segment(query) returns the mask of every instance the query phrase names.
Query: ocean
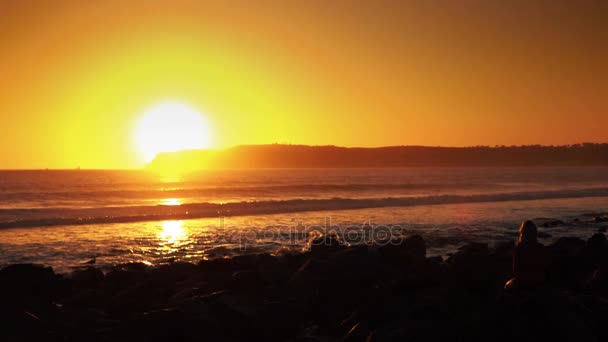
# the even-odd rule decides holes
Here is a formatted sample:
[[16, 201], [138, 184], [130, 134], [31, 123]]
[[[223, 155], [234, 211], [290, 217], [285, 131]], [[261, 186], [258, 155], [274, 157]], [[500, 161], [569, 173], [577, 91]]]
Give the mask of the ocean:
[[0, 171], [0, 267], [14, 263], [39, 263], [52, 266], [59, 272], [67, 272], [92, 259], [101, 268], [124, 262], [142, 262], [150, 265], [226, 257], [249, 253], [293, 253], [306, 249], [306, 243], [312, 236], [334, 231], [348, 244], [368, 243], [398, 238], [412, 234], [421, 234], [427, 242], [429, 255], [448, 256], [467, 242], [485, 242], [491, 245], [515, 239], [519, 222], [533, 218], [541, 227], [541, 242], [548, 243], [562, 236], [588, 237], [608, 225], [602, 219], [608, 211], [608, 167], [529, 167], [495, 168], [470, 167], [444, 168], [210, 170], [180, 175], [164, 175], [142, 170], [117, 171], [101, 170], [50, 170]]

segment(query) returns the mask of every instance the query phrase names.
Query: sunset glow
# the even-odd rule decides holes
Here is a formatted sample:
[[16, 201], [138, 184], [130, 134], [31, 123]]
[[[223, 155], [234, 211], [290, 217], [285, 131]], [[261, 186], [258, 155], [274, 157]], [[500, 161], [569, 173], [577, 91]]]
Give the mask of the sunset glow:
[[[8, 128], [0, 138], [0, 168], [141, 168], [158, 151], [205, 146], [223, 149], [238, 145], [279, 143], [373, 147], [391, 145], [467, 146], [484, 145], [564, 144], [605, 141], [608, 122], [606, 95], [606, 31], [604, 2], [556, 2], [446, 1], [265, 1], [263, 5], [248, 1], [62, 1], [57, 7], [43, 1], [2, 1], [0, 73], [6, 81], [1, 87], [2, 109], [0, 127]], [[153, 127], [140, 138], [144, 146], [133, 143], [133, 130], [146, 110], [169, 99], [197, 111], [212, 128], [212, 137], [194, 136], [190, 125], [179, 138], [175, 133], [159, 132], [160, 141], [151, 136], [160, 127]]]

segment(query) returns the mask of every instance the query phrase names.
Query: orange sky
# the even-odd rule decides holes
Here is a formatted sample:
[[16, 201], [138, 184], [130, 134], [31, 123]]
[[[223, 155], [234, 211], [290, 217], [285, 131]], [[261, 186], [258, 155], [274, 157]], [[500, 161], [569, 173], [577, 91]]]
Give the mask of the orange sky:
[[143, 165], [133, 141], [134, 126], [144, 109], [164, 100], [183, 102], [203, 112], [212, 132], [211, 147], [264, 143], [333, 144], [346, 146], [427, 145], [563, 144], [589, 141], [608, 142], [608, 2], [602, 1], [372, 1], [34, 1], [0, 1], [0, 128], [0, 168], [129, 168]]

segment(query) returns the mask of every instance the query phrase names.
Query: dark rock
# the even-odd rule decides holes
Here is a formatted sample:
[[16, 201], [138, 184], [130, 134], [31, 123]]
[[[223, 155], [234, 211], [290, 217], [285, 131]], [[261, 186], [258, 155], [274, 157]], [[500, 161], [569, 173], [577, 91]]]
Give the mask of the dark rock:
[[311, 238], [307, 243], [309, 247], [312, 254], [316, 256], [325, 256], [331, 253], [335, 252], [344, 248], [345, 246], [342, 242], [337, 235], [330, 234], [326, 234], [321, 236]]
[[601, 233], [597, 233], [588, 239], [587, 243], [587, 247], [590, 248], [602, 250], [600, 249], [606, 249], [608, 246], [608, 240], [607, 240], [605, 235]]
[[114, 269], [119, 270], [130, 272], [144, 272], [148, 271], [151, 267], [150, 265], [145, 263], [139, 262], [131, 262], [127, 263], [121, 264], [115, 266]]
[[205, 260], [201, 260], [198, 265], [202, 271], [207, 272], [233, 272], [239, 269], [237, 265], [231, 259], [227, 258], [218, 258], [220, 259]]
[[600, 216], [596, 216], [593, 218], [593, 222], [599, 223], [602, 222], [608, 222], [608, 217]]
[[243, 270], [248, 270], [256, 268], [256, 265], [258, 261], [259, 257], [259, 255], [255, 254], [246, 254], [248, 255], [243, 255], [235, 256], [230, 259], [227, 259], [235, 268]]
[[332, 277], [339, 269], [335, 264], [327, 261], [312, 258], [305, 262], [293, 275], [289, 281], [290, 285], [296, 288], [304, 290], [308, 292], [315, 291], [324, 284], [326, 280]]
[[562, 237], [548, 247], [554, 256], [563, 257], [571, 257], [576, 255], [585, 247], [586, 243], [585, 241], [579, 238], [573, 237]]
[[435, 257], [431, 257], [427, 258], [428, 261], [432, 263], [440, 264], [444, 262], [443, 257], [439, 256], [433, 256]]
[[426, 245], [424, 239], [419, 235], [413, 235], [406, 237], [403, 243], [404, 247], [404, 251], [407, 255], [409, 257], [413, 258], [417, 260], [423, 260], [426, 256]]
[[91, 267], [84, 269], [75, 271], [71, 273], [69, 277], [73, 282], [74, 286], [81, 288], [86, 288], [94, 286], [104, 279], [104, 275], [102, 271], [96, 268]]
[[596, 293], [599, 293], [605, 296], [608, 295], [608, 263], [601, 263], [599, 267], [594, 270], [589, 284], [592, 291]]
[[464, 258], [476, 257], [480, 257], [487, 256], [490, 250], [487, 243], [470, 243], [466, 245], [459, 248], [457, 252], [448, 259], [448, 262], [452, 262], [452, 261]]
[[[489, 336], [499, 341], [559, 339], [599, 341], [607, 340], [608, 305], [602, 297], [608, 295], [608, 264], [604, 255], [608, 247], [604, 234], [596, 234], [587, 241], [573, 238], [563, 238], [547, 248], [551, 261], [550, 273], [552, 290], [535, 293], [509, 293], [501, 291], [503, 284], [511, 275], [511, 253], [513, 241], [499, 243], [492, 250], [485, 244], [470, 244], [462, 247], [445, 262], [439, 257], [426, 258], [426, 245], [421, 237], [413, 236], [396, 243], [372, 246], [363, 245], [343, 246], [338, 239], [322, 242], [310, 252], [279, 257], [262, 254], [201, 262], [197, 265], [179, 262], [152, 268], [141, 264], [119, 265], [104, 275], [94, 268], [75, 271], [66, 280], [44, 267], [35, 265], [15, 266], [0, 270], [0, 284], [3, 307], [0, 311], [0, 320], [8, 329], [8, 340], [120, 341], [271, 340], [325, 341], [342, 340], [483, 340]], [[54, 283], [63, 284], [72, 284], [71, 293], [45, 293]]]
[[405, 239], [395, 239], [378, 242], [375, 247], [377, 252], [385, 262], [394, 265], [400, 265], [406, 267], [412, 264], [418, 263], [424, 260], [426, 256], [426, 245], [424, 240], [419, 234], [406, 237]]
[[580, 265], [579, 265], [581, 269], [586, 269], [591, 271], [597, 268], [600, 264], [604, 263], [608, 263], [608, 241], [603, 233], [597, 233], [590, 237], [587, 241], [586, 245], [581, 252]]
[[511, 272], [511, 258], [507, 255], [500, 255], [492, 254], [486, 243], [473, 243], [461, 247], [458, 252], [451, 256], [447, 259], [449, 285], [475, 292], [480, 294], [486, 291], [496, 291], [508, 278]]
[[232, 278], [231, 288], [233, 289], [251, 291], [257, 291], [264, 286], [265, 283], [259, 272], [255, 271], [247, 270], [242, 271], [237, 271], [233, 273]]
[[352, 326], [345, 335], [342, 340], [345, 341], [364, 341], [371, 333], [368, 326], [367, 322], [358, 322]]
[[10, 302], [15, 301], [22, 302], [25, 300], [41, 301], [48, 300], [55, 298], [66, 291], [66, 284], [63, 278], [55, 274], [52, 268], [41, 265], [33, 264], [16, 264], [5, 267], [0, 271], [0, 298], [4, 298]]
[[500, 242], [494, 247], [494, 253], [498, 255], [511, 257], [512, 253], [512, 252], [515, 247], [515, 243], [513, 240], [512, 240]]
[[539, 225], [542, 227], [549, 228], [561, 226], [565, 224], [565, 222], [561, 220], [549, 220], [551, 221], [544, 222], [541, 224]]
[[599, 229], [598, 227], [598, 232], [603, 233], [607, 232], [607, 227], [600, 227]]
[[582, 267], [584, 263], [583, 252], [586, 245], [585, 241], [581, 239], [573, 237], [562, 237], [547, 248], [549, 253], [548, 276], [549, 283], [553, 286], [561, 288], [566, 288], [574, 290], [579, 289], [583, 281], [584, 273], [588, 271], [589, 266]]

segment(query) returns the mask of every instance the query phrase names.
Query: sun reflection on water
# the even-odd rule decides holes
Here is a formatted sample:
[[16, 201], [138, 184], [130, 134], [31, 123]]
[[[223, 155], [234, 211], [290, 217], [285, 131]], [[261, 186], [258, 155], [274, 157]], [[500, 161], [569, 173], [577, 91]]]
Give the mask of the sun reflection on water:
[[184, 222], [180, 220], [174, 220], [170, 221], [163, 221], [162, 226], [162, 230], [159, 235], [160, 239], [167, 244], [173, 245], [187, 241], [189, 237], [185, 228], [184, 227]]

